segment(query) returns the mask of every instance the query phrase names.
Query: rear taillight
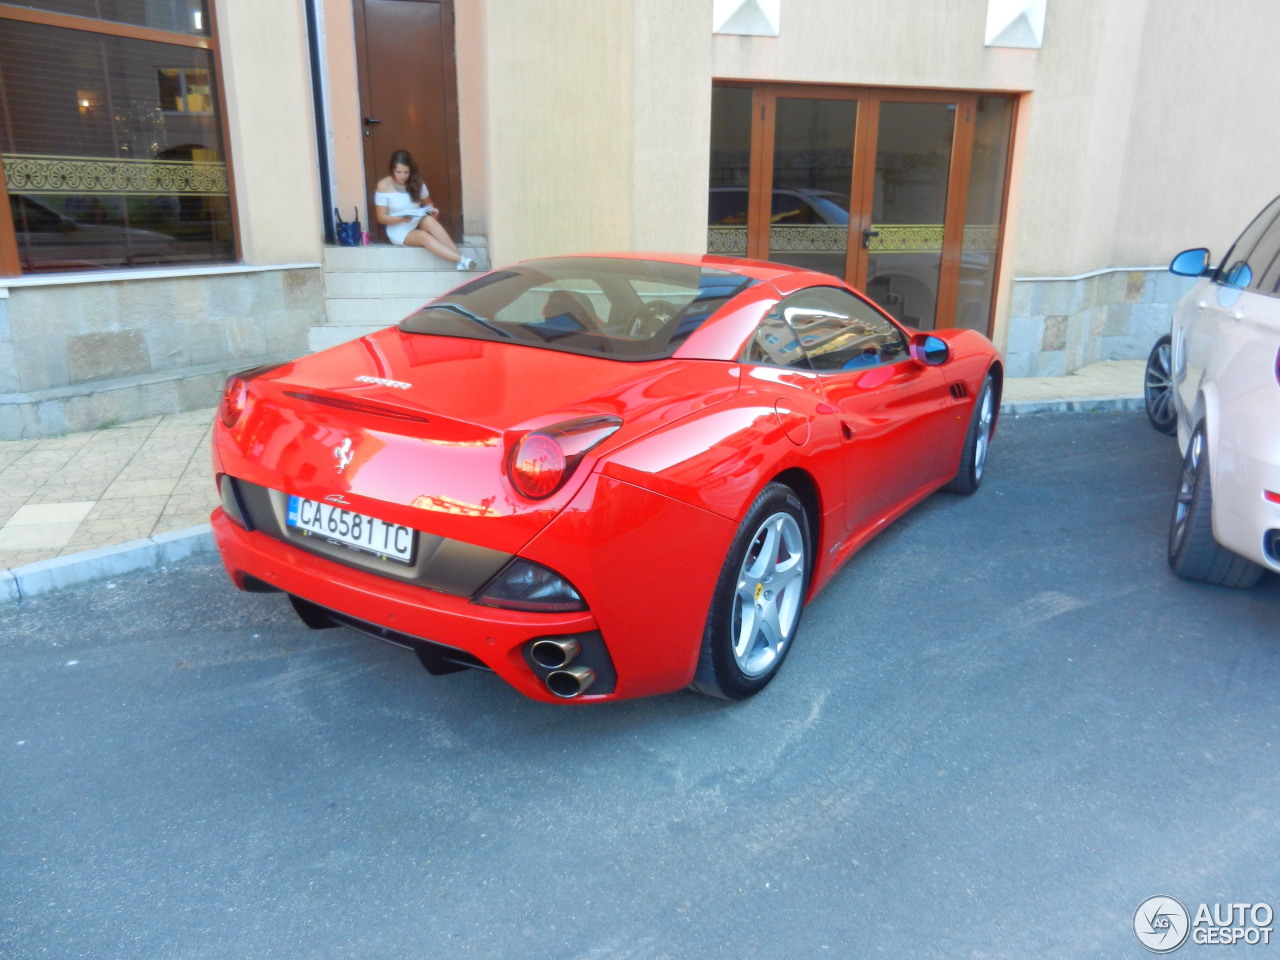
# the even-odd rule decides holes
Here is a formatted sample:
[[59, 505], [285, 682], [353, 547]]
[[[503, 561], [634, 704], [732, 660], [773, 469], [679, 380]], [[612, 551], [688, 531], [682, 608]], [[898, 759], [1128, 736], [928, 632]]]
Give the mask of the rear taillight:
[[219, 408], [219, 416], [222, 423], [229, 428], [234, 426], [244, 412], [248, 401], [248, 382], [255, 378], [277, 369], [284, 365], [279, 363], [265, 365], [245, 370], [230, 376], [225, 382], [223, 395]]
[[247, 402], [248, 384], [239, 374], [233, 374], [227, 380], [224, 386], [224, 392], [219, 408], [219, 416], [223, 425], [229, 428], [234, 426], [244, 411]]
[[531, 432], [523, 436], [515, 445], [509, 461], [509, 474], [513, 485], [520, 494], [531, 500], [545, 499], [563, 486], [573, 473], [583, 456], [615, 432], [623, 423], [618, 417], [602, 416], [569, 421]]

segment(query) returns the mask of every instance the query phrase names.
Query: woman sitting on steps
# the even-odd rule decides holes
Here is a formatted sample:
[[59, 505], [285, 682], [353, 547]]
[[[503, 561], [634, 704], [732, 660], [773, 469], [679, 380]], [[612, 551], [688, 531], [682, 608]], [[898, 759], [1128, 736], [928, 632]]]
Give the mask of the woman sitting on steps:
[[442, 258], [455, 262], [458, 270], [473, 270], [477, 265], [472, 258], [464, 257], [437, 219], [438, 209], [430, 203], [429, 192], [419, 173], [412, 156], [405, 150], [397, 150], [391, 156], [388, 175], [377, 183], [375, 197], [375, 216], [378, 223], [384, 225], [389, 240], [396, 245], [422, 247]]

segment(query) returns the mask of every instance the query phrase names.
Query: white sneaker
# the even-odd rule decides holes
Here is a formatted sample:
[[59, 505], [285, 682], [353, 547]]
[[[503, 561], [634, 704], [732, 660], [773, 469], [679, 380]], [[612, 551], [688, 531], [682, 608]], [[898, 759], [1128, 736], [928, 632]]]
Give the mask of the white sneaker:
[[474, 259], [468, 257], [464, 257], [456, 264], [456, 269], [460, 271], [470, 271], [475, 269], [476, 263]]

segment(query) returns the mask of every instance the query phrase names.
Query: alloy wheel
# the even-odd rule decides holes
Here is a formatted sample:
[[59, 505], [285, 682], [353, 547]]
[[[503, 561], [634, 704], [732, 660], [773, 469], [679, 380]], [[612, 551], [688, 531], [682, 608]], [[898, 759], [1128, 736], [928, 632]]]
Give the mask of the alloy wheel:
[[748, 677], [760, 676], [770, 670], [781, 657], [795, 632], [802, 606], [805, 574], [804, 538], [797, 520], [788, 513], [778, 512], [765, 519], [757, 529], [747, 550], [738, 577], [732, 615], [733, 656], [739, 669]]
[[979, 480], [982, 478], [986, 458], [991, 437], [994, 409], [993, 392], [989, 381], [985, 384], [981, 399], [981, 404], [974, 453], [974, 477]]
[[1170, 541], [1171, 551], [1176, 553], [1181, 547], [1188, 535], [1190, 510], [1194, 498], [1197, 479], [1200, 471], [1203, 454], [1204, 436], [1203, 431], [1197, 430], [1190, 439], [1187, 452], [1184, 458], [1176, 497]]
[[1152, 425], [1162, 432], [1171, 434], [1176, 427], [1176, 410], [1173, 403], [1172, 365], [1171, 360], [1172, 350], [1170, 337], [1164, 336], [1157, 341], [1148, 358], [1144, 374], [1144, 399], [1147, 412]]

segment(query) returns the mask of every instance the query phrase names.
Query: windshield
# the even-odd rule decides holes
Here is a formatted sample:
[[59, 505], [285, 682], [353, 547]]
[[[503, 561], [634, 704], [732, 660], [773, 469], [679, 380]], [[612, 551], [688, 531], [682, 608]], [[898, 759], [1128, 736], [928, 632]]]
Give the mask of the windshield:
[[402, 332], [498, 341], [628, 361], [665, 359], [717, 309], [754, 281], [737, 273], [693, 264], [616, 258], [578, 257], [532, 261], [487, 274], [428, 304], [399, 324]]

